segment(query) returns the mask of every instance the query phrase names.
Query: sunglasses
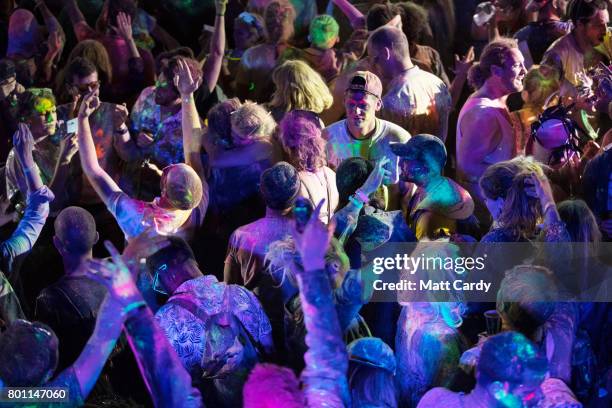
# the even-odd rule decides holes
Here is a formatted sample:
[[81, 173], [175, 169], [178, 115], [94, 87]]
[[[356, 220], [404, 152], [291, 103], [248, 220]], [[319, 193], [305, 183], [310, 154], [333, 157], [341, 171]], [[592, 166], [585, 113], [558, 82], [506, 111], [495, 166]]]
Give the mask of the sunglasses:
[[92, 82], [84, 84], [74, 85], [72, 86], [76, 89], [77, 89], [80, 94], [86, 94], [98, 88], [100, 84], [100, 81], [94, 81]]

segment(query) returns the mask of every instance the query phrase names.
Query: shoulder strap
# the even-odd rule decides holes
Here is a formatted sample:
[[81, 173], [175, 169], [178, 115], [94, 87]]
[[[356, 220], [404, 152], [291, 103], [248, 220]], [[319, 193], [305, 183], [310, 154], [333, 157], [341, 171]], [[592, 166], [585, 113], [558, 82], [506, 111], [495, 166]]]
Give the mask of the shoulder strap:
[[57, 284], [54, 288], [63, 295], [70, 305], [72, 305], [77, 313], [81, 318], [85, 318], [83, 311], [87, 310], [91, 311], [89, 305], [87, 305], [80, 295], [68, 287], [68, 284], [64, 289]]

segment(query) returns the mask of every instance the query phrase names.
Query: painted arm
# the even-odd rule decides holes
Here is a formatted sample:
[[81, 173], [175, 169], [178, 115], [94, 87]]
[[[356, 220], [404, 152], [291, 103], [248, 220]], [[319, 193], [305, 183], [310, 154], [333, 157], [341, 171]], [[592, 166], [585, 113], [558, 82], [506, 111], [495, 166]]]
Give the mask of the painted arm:
[[20, 123], [18, 129], [13, 138], [16, 159], [23, 170], [28, 190], [27, 206], [24, 216], [9, 239], [3, 242], [0, 247], [4, 263], [9, 268], [15, 258], [20, 255], [30, 251], [38, 238], [49, 213], [49, 203], [54, 197], [52, 192], [43, 184], [33, 159], [32, 154], [34, 147], [33, 137], [27, 125]]
[[94, 31], [87, 23], [84, 16], [79, 8], [76, 0], [66, 0], [65, 10], [68, 15], [72, 25], [74, 29], [75, 35], [78, 41], [81, 41], [91, 36]]
[[122, 191], [110, 176], [99, 164], [97, 157], [96, 150], [92, 137], [89, 121], [89, 116], [99, 105], [100, 101], [94, 91], [85, 97], [81, 105], [78, 117], [78, 143], [82, 169], [90, 183], [105, 204], [109, 206], [111, 197], [115, 193]]
[[348, 18], [353, 29], [360, 29], [365, 28], [365, 16], [353, 5], [347, 0], [333, 0], [334, 4], [339, 7], [343, 14]]
[[227, 0], [216, 0], [215, 2], [216, 14], [215, 23], [210, 45], [210, 52], [203, 67], [203, 81], [209, 93], [213, 91], [219, 78], [220, 73], [224, 56], [226, 39], [225, 38], [225, 17], [224, 17], [227, 5]]
[[301, 375], [308, 407], [345, 406], [349, 399], [346, 372], [348, 368], [348, 359], [337, 314], [335, 308], [330, 280], [325, 269], [324, 257], [331, 240], [334, 228], [333, 221], [327, 227], [319, 221], [320, 210], [323, 204], [323, 199], [315, 210], [301, 235], [294, 229], [292, 234], [303, 263], [303, 270], [296, 268], [300, 299], [304, 316], [304, 322], [307, 332], [305, 340], [309, 350], [304, 355], [306, 366]]

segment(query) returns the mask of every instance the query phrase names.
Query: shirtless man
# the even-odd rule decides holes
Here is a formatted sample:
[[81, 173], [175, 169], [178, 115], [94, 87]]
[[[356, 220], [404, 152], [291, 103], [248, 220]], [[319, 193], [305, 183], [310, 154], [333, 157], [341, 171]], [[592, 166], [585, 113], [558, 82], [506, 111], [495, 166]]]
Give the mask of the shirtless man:
[[524, 78], [526, 74], [523, 57], [514, 40], [501, 39], [490, 43], [485, 48], [478, 63], [473, 66], [469, 73], [469, 80], [477, 91], [472, 94], [461, 110], [458, 121], [457, 136], [457, 179], [470, 193], [476, 204], [475, 214], [482, 222], [488, 218], [478, 186], [478, 180], [488, 166], [497, 162], [512, 159], [516, 154], [516, 145], [514, 132], [506, 103], [507, 96], [512, 93], [522, 91]]

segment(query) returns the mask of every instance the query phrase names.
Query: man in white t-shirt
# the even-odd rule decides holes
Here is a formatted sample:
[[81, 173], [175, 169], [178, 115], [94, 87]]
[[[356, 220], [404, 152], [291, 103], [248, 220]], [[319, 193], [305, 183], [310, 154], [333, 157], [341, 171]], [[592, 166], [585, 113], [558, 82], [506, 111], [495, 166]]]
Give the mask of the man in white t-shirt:
[[[389, 177], [382, 181], [386, 186], [398, 183], [398, 157], [391, 151], [390, 142], [405, 142], [410, 138], [410, 134], [399, 126], [387, 121], [377, 118], [376, 113], [382, 108], [382, 83], [376, 75], [368, 71], [358, 71], [352, 76], [347, 87], [344, 100], [346, 119], [337, 122], [324, 129], [324, 137], [327, 141], [327, 153], [329, 162], [336, 166], [343, 160], [352, 157], [361, 157], [368, 160], [377, 161], [385, 157], [390, 158], [389, 169]], [[387, 209], [399, 209], [399, 201], [390, 196], [390, 202], [388, 201]]]
[[444, 141], [447, 135], [449, 114], [452, 108], [452, 102], [449, 90], [446, 84], [438, 77], [417, 67], [411, 60], [408, 41], [405, 34], [400, 30], [391, 26], [384, 26], [377, 29], [370, 35], [367, 46], [369, 62], [375, 73], [385, 82], [387, 91], [382, 98], [382, 106], [380, 117], [401, 126], [412, 134], [432, 134]]

